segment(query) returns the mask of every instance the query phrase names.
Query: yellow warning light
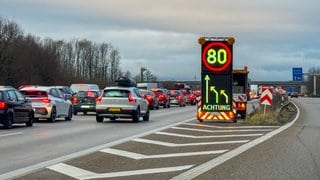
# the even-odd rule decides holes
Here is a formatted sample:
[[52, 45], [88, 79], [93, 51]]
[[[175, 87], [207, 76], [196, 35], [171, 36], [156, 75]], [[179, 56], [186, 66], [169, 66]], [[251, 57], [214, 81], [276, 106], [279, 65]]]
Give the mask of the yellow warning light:
[[235, 43], [235, 39], [233, 37], [229, 37], [228, 36], [227, 41], [229, 45], [233, 45]]
[[206, 41], [205, 38], [206, 37], [201, 37], [198, 39], [198, 43], [201, 45], [204, 45]]

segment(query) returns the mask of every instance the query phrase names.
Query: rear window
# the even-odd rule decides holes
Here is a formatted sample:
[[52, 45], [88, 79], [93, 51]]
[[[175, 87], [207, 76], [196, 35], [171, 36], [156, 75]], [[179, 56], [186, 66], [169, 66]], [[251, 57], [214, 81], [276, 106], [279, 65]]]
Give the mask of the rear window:
[[103, 96], [106, 97], [128, 97], [129, 91], [125, 90], [113, 89], [111, 90], [105, 90]]
[[2, 91], [0, 91], [0, 100], [4, 100], [4, 96]]
[[99, 93], [95, 91], [79, 91], [77, 95], [79, 97], [90, 97], [88, 98], [93, 97], [98, 97], [99, 95]]
[[31, 91], [20, 91], [21, 93], [27, 97], [47, 97], [47, 92], [45, 91], [33, 90]]

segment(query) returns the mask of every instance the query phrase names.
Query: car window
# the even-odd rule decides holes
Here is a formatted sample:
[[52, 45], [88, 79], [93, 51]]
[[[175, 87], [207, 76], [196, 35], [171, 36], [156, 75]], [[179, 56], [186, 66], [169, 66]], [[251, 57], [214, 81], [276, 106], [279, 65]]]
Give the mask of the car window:
[[23, 91], [25, 90], [21, 91], [20, 92], [27, 97], [47, 97], [47, 93], [46, 91], [34, 90]]
[[106, 97], [128, 97], [128, 95], [129, 91], [127, 90], [111, 89], [113, 90], [105, 90], [103, 96]]
[[49, 92], [49, 94], [55, 97], [59, 98], [59, 95], [57, 91], [55, 90], [57, 89], [51, 88]]
[[138, 89], [134, 89], [135, 94], [139, 97], [142, 97], [140, 91]]
[[8, 91], [9, 101], [17, 101], [18, 98], [17, 97], [14, 91], [12, 90], [10, 90]]
[[79, 91], [77, 95], [79, 97], [98, 97], [99, 95], [99, 93], [95, 91]]
[[60, 89], [56, 89], [57, 93], [59, 98], [64, 98], [64, 94]]
[[17, 96], [19, 101], [24, 101], [25, 99], [25, 97], [18, 91], [14, 91], [16, 95]]
[[0, 93], [0, 100], [4, 100], [4, 95], [2, 94], [4, 94], [1, 90]]

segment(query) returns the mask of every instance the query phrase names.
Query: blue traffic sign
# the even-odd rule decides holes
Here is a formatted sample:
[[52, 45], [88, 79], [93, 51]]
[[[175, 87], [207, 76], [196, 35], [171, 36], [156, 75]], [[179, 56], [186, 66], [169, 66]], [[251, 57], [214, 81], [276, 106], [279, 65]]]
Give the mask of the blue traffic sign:
[[303, 81], [303, 76], [302, 67], [295, 67], [293, 68], [292, 69], [292, 73], [293, 81]]

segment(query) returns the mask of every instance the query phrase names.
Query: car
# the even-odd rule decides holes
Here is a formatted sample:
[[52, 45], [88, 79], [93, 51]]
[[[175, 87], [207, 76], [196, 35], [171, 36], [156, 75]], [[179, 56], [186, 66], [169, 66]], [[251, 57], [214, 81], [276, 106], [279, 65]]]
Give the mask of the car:
[[170, 108], [170, 95], [168, 90], [163, 88], [154, 88], [150, 90], [155, 93], [158, 99], [159, 105], [164, 107], [165, 108]]
[[155, 93], [150, 90], [144, 89], [139, 89], [142, 96], [143, 97], [148, 101], [149, 107], [150, 110], [157, 109], [159, 109], [159, 105], [160, 106], [156, 95], [155, 94]]
[[182, 91], [178, 90], [169, 90], [170, 94], [170, 104], [175, 105], [177, 105], [181, 107], [185, 107], [186, 105], [186, 100], [184, 94], [183, 95]]
[[66, 95], [64, 95], [62, 91], [55, 87], [47, 86], [35, 86], [31, 87], [27, 87], [20, 89], [20, 92], [26, 96], [31, 102], [34, 110], [34, 116], [35, 120], [45, 119], [49, 121], [50, 122], [55, 122], [57, 118], [63, 118], [67, 121], [68, 121], [72, 120], [73, 108], [71, 101], [70, 101]]
[[291, 94], [290, 92], [290, 97], [293, 98], [298, 98], [299, 97], [299, 93], [297, 92], [292, 92]]
[[31, 102], [22, 94], [16, 89], [10, 86], [0, 86], [0, 122], [3, 126], [4, 128], [8, 129], [12, 128], [13, 124], [18, 123], [25, 123], [27, 127], [28, 126], [33, 126], [34, 118], [34, 113]]
[[77, 91], [100, 91], [100, 89], [98, 85], [96, 84], [84, 84], [81, 83], [77, 84], [71, 84], [70, 87], [71, 89], [75, 94], [79, 92]]
[[150, 112], [148, 106], [148, 102], [141, 95], [139, 89], [131, 85], [130, 79], [121, 78], [118, 81], [118, 86], [110, 87], [105, 88], [102, 93], [99, 97], [96, 102], [96, 121], [99, 123], [103, 122], [104, 118], [110, 118], [111, 122], [119, 118], [123, 118], [127, 119], [128, 118], [133, 120], [133, 122], [139, 122], [141, 116], [144, 121], [149, 121], [150, 116]]
[[77, 115], [78, 112], [82, 112], [83, 114], [87, 114], [87, 112], [96, 112], [96, 98], [98, 98], [100, 94], [100, 92], [98, 91], [78, 91], [78, 93], [72, 98], [73, 110], [73, 114], [76, 115]]
[[194, 105], [196, 104], [196, 96], [193, 94], [191, 89], [189, 88], [186, 88], [182, 89], [182, 91], [183, 93], [186, 98], [187, 104]]

